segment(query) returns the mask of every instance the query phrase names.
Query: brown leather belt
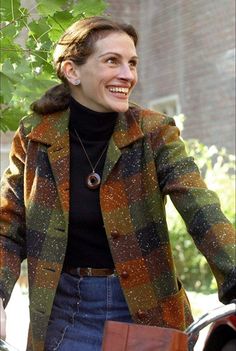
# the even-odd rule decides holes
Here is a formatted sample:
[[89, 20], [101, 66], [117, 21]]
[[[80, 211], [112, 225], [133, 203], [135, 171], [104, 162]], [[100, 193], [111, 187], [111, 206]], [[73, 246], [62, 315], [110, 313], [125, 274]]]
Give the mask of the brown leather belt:
[[99, 277], [104, 276], [117, 275], [115, 269], [105, 268], [89, 268], [91, 267], [86, 268], [82, 268], [64, 267], [63, 271], [72, 275], [84, 277], [82, 276], [95, 276]]

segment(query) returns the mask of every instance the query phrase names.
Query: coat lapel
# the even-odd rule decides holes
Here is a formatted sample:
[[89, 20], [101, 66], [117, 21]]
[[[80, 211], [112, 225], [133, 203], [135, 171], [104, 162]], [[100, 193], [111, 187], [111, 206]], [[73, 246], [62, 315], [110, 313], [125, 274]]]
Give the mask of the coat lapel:
[[69, 133], [67, 130], [64, 135], [57, 139], [57, 140], [52, 146], [48, 148], [48, 155], [52, 170], [55, 180], [59, 196], [66, 222], [68, 222], [69, 206], [69, 191], [70, 169], [70, 156], [69, 152], [70, 148], [69, 143]]
[[106, 181], [108, 176], [112, 170], [114, 166], [118, 160], [121, 154], [121, 152], [119, 148], [117, 146], [114, 140], [114, 137], [112, 137], [109, 144], [106, 159], [105, 166], [103, 172], [102, 180], [102, 184]]
[[144, 135], [138, 123], [138, 117], [140, 116], [135, 116], [135, 110], [131, 108], [125, 113], [120, 113], [117, 120], [113, 135], [110, 141], [107, 153], [106, 161], [103, 173], [102, 184], [106, 181], [110, 173], [120, 157], [122, 152], [121, 150], [126, 147], [130, 144], [142, 138]]
[[70, 170], [69, 166], [70, 162], [70, 156], [69, 133], [68, 129], [69, 119], [69, 110], [61, 112], [50, 115], [44, 116], [41, 122], [29, 133], [28, 138], [37, 142], [48, 145], [48, 156], [51, 168], [55, 181], [59, 197], [62, 207], [66, 222], [68, 222], [69, 202], [69, 188]]

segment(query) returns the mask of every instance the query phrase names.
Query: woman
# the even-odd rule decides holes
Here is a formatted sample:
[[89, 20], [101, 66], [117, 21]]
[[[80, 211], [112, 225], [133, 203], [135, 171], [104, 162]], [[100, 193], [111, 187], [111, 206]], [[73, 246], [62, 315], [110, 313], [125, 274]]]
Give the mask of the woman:
[[54, 56], [55, 67], [62, 84], [51, 89], [38, 101], [32, 105], [33, 114], [23, 119], [13, 141], [10, 166], [3, 176], [2, 200], [0, 294], [6, 306], [20, 270], [20, 262], [27, 257], [28, 261], [30, 312], [29, 350], [71, 350], [96, 351], [101, 349], [104, 320], [114, 320], [175, 328], [183, 330], [192, 320], [189, 304], [182, 286], [176, 275], [170, 247], [164, 207], [165, 196], [169, 195], [185, 221], [189, 231], [199, 248], [206, 257], [217, 279], [221, 301], [226, 302], [235, 296], [235, 280], [234, 233], [232, 227], [221, 211], [217, 196], [206, 188], [192, 159], [187, 156], [173, 119], [156, 112], [144, 109], [129, 103], [129, 97], [137, 82], [137, 35], [133, 27], [115, 22], [108, 18], [92, 17], [75, 23], [64, 34], [57, 45]]

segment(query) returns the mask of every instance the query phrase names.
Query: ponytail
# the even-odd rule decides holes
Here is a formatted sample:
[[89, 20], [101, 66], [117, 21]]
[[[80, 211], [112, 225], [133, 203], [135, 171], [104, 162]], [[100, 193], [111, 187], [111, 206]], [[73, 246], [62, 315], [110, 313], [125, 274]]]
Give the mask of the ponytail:
[[53, 87], [46, 91], [46, 93], [38, 100], [34, 102], [30, 105], [30, 107], [32, 111], [43, 115], [60, 111], [62, 111], [68, 108], [71, 94], [70, 93], [69, 88], [66, 84], [62, 83]]

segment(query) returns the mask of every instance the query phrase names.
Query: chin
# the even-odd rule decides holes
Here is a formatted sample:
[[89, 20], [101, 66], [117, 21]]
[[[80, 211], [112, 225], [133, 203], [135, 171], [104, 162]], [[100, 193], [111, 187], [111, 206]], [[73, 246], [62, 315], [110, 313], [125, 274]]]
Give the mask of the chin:
[[129, 107], [129, 106], [128, 102], [127, 104], [122, 104], [115, 106], [114, 105], [113, 111], [122, 113], [123, 111], [123, 113], [127, 111]]

